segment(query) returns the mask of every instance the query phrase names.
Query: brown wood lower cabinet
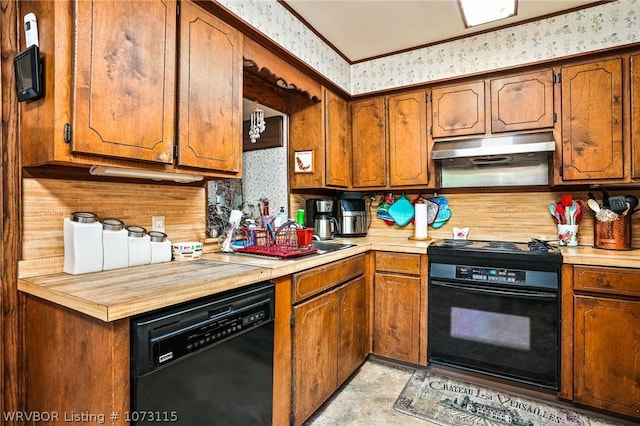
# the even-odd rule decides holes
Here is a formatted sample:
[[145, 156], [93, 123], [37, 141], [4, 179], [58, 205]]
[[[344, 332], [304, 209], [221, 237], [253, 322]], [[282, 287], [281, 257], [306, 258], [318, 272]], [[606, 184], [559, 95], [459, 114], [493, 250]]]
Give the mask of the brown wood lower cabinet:
[[426, 359], [426, 272], [423, 274], [422, 263], [426, 264], [426, 258], [418, 254], [405, 254], [389, 252], [375, 252], [376, 271], [374, 277], [374, 297], [373, 350], [374, 354], [402, 361], [426, 364]]
[[368, 340], [366, 289], [366, 283], [364, 275], [364, 254], [293, 275], [294, 296], [299, 293], [296, 289], [303, 284], [308, 291], [312, 282], [316, 283], [318, 288], [327, 288], [329, 283], [333, 282], [334, 286], [293, 306], [293, 403], [294, 425], [300, 425], [313, 414], [364, 361], [367, 354]]
[[574, 347], [573, 398], [576, 402], [622, 414], [640, 418], [640, 332], [640, 270], [621, 268], [588, 267], [576, 266], [574, 270], [574, 295], [573, 299], [574, 319]]
[[129, 319], [124, 319], [108, 323], [27, 294], [25, 301], [23, 332], [25, 343], [25, 410], [30, 413], [59, 414], [59, 421], [76, 413], [87, 413], [106, 416], [108, 422], [110, 413], [117, 412], [121, 414], [121, 418], [112, 424], [126, 424], [124, 413], [129, 411], [130, 386], [129, 353]]

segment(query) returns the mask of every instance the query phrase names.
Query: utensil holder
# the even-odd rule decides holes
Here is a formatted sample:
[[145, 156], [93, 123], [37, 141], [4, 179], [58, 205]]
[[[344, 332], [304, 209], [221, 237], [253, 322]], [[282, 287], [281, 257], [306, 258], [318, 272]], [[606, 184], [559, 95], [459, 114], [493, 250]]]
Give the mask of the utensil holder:
[[609, 222], [601, 222], [597, 220], [594, 220], [594, 247], [603, 249], [616, 250], [632, 250], [632, 217], [629, 215], [620, 215], [616, 220]]

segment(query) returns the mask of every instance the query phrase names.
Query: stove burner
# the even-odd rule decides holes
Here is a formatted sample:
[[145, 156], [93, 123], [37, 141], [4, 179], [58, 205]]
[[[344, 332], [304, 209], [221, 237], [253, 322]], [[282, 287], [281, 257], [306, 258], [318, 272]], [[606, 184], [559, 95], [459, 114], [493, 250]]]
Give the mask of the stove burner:
[[489, 241], [485, 247], [492, 249], [507, 250], [519, 251], [522, 250], [518, 247], [517, 247], [515, 243], [506, 241]]
[[548, 252], [552, 249], [548, 242], [534, 238], [530, 242], [529, 240], [528, 244], [530, 251]]
[[441, 245], [443, 247], [458, 247], [465, 246], [471, 244], [472, 241], [463, 239], [446, 239], [442, 240]]

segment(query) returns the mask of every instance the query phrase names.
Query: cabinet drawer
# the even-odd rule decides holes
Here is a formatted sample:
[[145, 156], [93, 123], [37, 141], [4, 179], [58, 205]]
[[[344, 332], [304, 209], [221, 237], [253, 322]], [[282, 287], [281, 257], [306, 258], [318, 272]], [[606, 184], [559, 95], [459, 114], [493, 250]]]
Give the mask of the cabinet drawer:
[[376, 271], [382, 271], [413, 275], [420, 275], [420, 254], [415, 254], [397, 253], [391, 252], [377, 251], [375, 254], [375, 267]]
[[293, 287], [292, 302], [297, 303], [323, 291], [345, 282], [363, 274], [365, 269], [365, 255], [359, 255], [301, 272], [293, 275]]
[[596, 267], [574, 266], [574, 289], [635, 296], [640, 297], [640, 270], [624, 268]]

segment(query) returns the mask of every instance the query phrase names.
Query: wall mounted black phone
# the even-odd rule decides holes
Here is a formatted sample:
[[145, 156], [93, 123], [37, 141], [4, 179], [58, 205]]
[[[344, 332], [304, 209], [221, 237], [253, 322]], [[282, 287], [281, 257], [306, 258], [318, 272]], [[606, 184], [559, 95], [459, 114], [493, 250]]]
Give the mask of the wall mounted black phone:
[[28, 101], [32, 101], [43, 96], [44, 90], [43, 70], [42, 63], [39, 57], [39, 49], [37, 45], [31, 45], [25, 50], [17, 55], [14, 60], [14, 64], [16, 83], [17, 98], [19, 102]]

